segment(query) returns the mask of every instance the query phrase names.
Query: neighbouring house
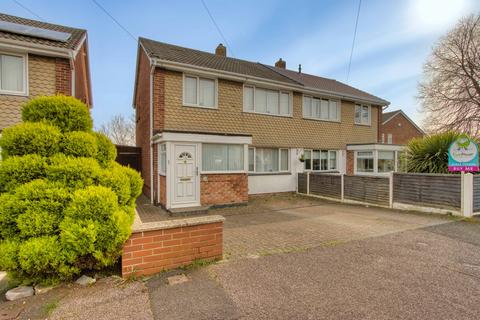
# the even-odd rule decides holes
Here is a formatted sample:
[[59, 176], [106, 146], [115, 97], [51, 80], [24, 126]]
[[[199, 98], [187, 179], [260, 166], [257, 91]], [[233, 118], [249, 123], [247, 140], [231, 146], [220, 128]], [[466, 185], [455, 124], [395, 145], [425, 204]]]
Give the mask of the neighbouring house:
[[389, 144], [406, 145], [411, 139], [416, 138], [423, 137], [425, 134], [423, 130], [416, 125], [414, 121], [410, 118], [401, 110], [395, 110], [397, 111], [386, 112], [382, 114], [382, 122], [380, 128], [379, 138], [379, 142], [383, 144]]
[[13, 16], [0, 13], [0, 133], [5, 128], [21, 122], [21, 105], [28, 100], [36, 96], [61, 94], [74, 96], [84, 102], [91, 108], [92, 100], [89, 65], [87, 35], [85, 30], [62, 26]]
[[141, 38], [139, 38], [133, 104], [136, 111], [136, 145], [142, 148], [142, 175], [145, 181], [144, 192], [152, 201], [169, 209], [245, 203], [250, 194], [296, 191], [296, 173], [307, 171], [358, 174], [383, 174], [395, 169], [399, 147], [378, 144], [382, 108], [390, 103], [385, 100], [337, 81], [303, 73], [286, 69], [286, 62], [280, 58], [273, 66], [227, 57], [227, 48], [220, 44], [213, 54]]

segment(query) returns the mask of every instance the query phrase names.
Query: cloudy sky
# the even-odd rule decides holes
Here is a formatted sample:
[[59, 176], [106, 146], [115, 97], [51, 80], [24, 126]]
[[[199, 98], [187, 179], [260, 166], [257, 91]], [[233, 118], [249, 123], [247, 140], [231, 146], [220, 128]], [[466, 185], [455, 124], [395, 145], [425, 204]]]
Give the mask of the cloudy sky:
[[[304, 72], [318, 75], [346, 82], [350, 54], [359, 0], [285, 1], [243, 1], [204, 0], [229, 43], [228, 54], [238, 58], [272, 64], [281, 56], [287, 63], [287, 68], [296, 69], [300, 63]], [[442, 35], [450, 29], [461, 16], [480, 12], [480, 0], [362, 0], [356, 40], [348, 83], [385, 99], [391, 102], [390, 110], [401, 108], [415, 120], [420, 122], [422, 118], [416, 98], [418, 83], [421, 79], [422, 67], [431, 49]], [[136, 41], [116, 24], [90, 0], [69, 1], [57, 0], [1, 0], [0, 12], [35, 19], [40, 16], [44, 21], [88, 29], [94, 104], [93, 114], [96, 127], [106, 121], [113, 115], [121, 113], [127, 116], [132, 112], [132, 99], [136, 53]], [[162, 1], [148, 0], [127, 1], [113, 0], [96, 0], [135, 37], [141, 36], [165, 42], [211, 52], [217, 44], [224, 41], [210, 19], [200, 0], [182, 1], [166, 0]], [[20, 5], [29, 9], [33, 14]]]

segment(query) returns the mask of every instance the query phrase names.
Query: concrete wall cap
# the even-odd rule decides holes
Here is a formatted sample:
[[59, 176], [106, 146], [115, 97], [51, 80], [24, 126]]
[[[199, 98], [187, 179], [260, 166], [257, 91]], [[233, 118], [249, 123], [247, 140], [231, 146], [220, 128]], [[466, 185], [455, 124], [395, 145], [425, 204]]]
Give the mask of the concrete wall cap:
[[178, 219], [161, 221], [144, 223], [135, 223], [132, 227], [132, 233], [169, 229], [199, 225], [221, 222], [225, 221], [224, 217], [220, 215], [211, 215], [209, 216], [190, 217], [186, 218]]

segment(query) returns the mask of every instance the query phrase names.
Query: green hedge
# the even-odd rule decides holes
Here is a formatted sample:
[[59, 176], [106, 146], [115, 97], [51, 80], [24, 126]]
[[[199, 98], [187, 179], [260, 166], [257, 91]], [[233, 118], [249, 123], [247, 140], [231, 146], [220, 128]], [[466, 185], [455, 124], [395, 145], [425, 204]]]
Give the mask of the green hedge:
[[90, 132], [93, 126], [93, 122], [90, 116], [90, 112], [86, 104], [85, 104], [79, 100], [69, 96], [58, 95], [56, 96], [44, 96], [33, 99], [24, 104], [22, 108], [22, 120], [26, 122], [40, 122], [44, 121], [58, 127], [62, 132], [77, 131], [83, 131]]
[[89, 157], [96, 158], [98, 149], [96, 136], [92, 134], [87, 132], [77, 131], [72, 131], [74, 132], [69, 132], [63, 135], [60, 146], [60, 149], [63, 154], [76, 157]]
[[59, 151], [59, 144], [62, 136], [59, 129], [45, 123], [32, 123], [26, 122], [3, 130], [1, 139], [0, 140], [0, 146], [2, 149], [2, 156], [4, 159], [10, 156], [21, 156], [29, 154], [36, 154], [47, 157], [53, 155]]
[[143, 182], [138, 172], [115, 163], [116, 149], [106, 136], [92, 131], [90, 115], [85, 105], [73, 98], [63, 97], [42, 97], [33, 99], [24, 106], [22, 113], [24, 120], [41, 122], [27, 122], [5, 130], [0, 138], [0, 143], [6, 157], [0, 164], [0, 270], [7, 270], [11, 277], [29, 284], [44, 283], [48, 284], [70, 279], [86, 269], [98, 269], [114, 264], [120, 256], [123, 243], [128, 239], [134, 218], [136, 198], [140, 195]]

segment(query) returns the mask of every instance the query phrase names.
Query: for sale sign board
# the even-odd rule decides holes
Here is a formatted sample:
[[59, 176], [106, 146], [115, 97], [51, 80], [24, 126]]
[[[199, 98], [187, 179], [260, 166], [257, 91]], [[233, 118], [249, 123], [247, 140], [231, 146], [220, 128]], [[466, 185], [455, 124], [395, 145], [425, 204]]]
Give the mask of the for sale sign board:
[[475, 172], [479, 171], [479, 151], [478, 146], [473, 140], [466, 136], [461, 136], [455, 141], [450, 145], [448, 153], [448, 170], [454, 172]]

